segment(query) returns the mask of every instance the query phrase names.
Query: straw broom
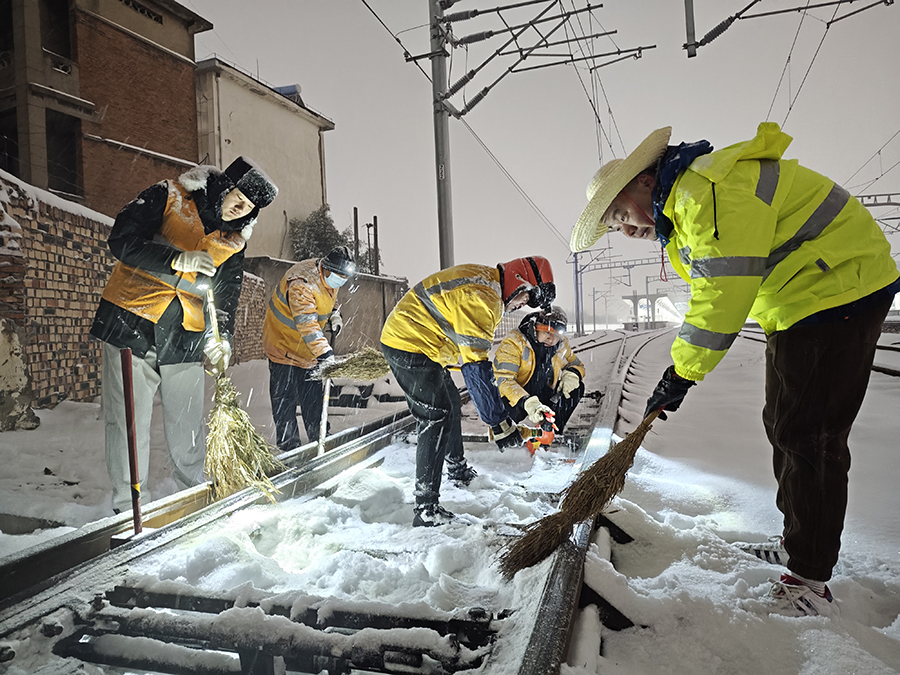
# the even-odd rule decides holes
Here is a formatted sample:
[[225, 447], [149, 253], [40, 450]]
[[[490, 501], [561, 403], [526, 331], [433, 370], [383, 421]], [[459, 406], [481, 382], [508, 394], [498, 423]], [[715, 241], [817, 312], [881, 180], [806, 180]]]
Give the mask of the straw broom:
[[391, 372], [388, 364], [381, 352], [371, 347], [363, 347], [362, 349], [349, 355], [337, 357], [334, 363], [322, 367], [313, 374], [314, 379], [332, 379], [341, 378], [359, 381], [370, 381], [379, 379], [387, 375]]
[[559, 511], [549, 515], [527, 527], [524, 535], [516, 540], [501, 553], [499, 568], [505, 579], [511, 580], [518, 571], [536, 564], [548, 557], [558, 546], [570, 536], [574, 525], [599, 515], [613, 498], [624, 488], [626, 474], [633, 464], [636, 453], [660, 411], [650, 413], [633, 431], [584, 471], [563, 492], [562, 504]]
[[[230, 379], [223, 374], [228, 363], [213, 364], [213, 373], [216, 378], [213, 408], [208, 421], [209, 429], [206, 442], [206, 472], [211, 481], [214, 498], [219, 499], [251, 486], [260, 489], [271, 502], [275, 502], [275, 496], [279, 491], [268, 478], [268, 474], [284, 470], [284, 465], [273, 456], [270, 446], [255, 429], [247, 413], [237, 405], [238, 393]], [[212, 289], [207, 292], [209, 316], [215, 340], [220, 339]]]

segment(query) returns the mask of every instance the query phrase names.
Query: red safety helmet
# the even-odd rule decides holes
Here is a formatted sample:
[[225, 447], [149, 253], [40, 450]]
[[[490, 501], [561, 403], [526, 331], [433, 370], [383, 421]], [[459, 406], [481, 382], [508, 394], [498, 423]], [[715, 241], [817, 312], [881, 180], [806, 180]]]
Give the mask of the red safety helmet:
[[555, 284], [553, 282], [553, 273], [549, 262], [546, 258], [539, 256], [518, 258], [499, 265], [501, 272], [502, 293], [504, 305], [508, 304], [510, 300], [523, 291], [527, 291], [529, 295], [527, 303], [529, 307], [541, 307], [549, 309], [556, 296]]

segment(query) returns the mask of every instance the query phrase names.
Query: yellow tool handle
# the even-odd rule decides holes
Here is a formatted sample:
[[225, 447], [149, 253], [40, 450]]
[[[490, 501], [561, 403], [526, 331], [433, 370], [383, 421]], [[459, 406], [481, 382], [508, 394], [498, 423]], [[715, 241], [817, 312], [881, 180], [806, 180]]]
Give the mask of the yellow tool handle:
[[[218, 326], [217, 315], [215, 304], [214, 295], [212, 285], [207, 291], [207, 308], [213, 336], [216, 342], [220, 342], [221, 338]], [[219, 375], [223, 374], [226, 368], [227, 364], [220, 362], [216, 364], [211, 364], [214, 374]]]

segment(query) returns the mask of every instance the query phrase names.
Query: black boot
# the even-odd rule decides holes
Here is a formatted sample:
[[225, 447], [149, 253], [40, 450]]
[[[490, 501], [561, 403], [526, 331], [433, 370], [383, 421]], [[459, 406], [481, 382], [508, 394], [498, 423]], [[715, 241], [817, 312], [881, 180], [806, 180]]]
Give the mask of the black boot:
[[459, 487], [468, 486], [477, 474], [476, 470], [464, 460], [458, 463], [451, 463], [448, 459], [447, 466], [448, 478]]
[[451, 523], [456, 520], [456, 516], [439, 505], [435, 503], [415, 504], [414, 510], [413, 527], [431, 527], [443, 525]]

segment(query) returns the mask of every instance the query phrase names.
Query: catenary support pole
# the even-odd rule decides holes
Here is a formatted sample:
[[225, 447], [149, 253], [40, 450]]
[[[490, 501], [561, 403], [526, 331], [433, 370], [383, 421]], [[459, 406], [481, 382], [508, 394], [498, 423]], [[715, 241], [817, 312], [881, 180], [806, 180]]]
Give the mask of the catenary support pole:
[[440, 267], [445, 269], [454, 265], [454, 257], [449, 144], [449, 113], [444, 104], [444, 97], [447, 90], [447, 54], [445, 50], [446, 40], [443, 23], [443, 8], [440, 0], [429, 0], [429, 15], [431, 31], [431, 59], [436, 171], [439, 247]]

